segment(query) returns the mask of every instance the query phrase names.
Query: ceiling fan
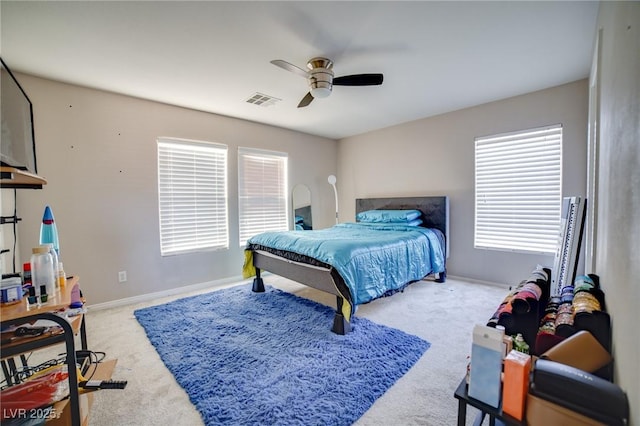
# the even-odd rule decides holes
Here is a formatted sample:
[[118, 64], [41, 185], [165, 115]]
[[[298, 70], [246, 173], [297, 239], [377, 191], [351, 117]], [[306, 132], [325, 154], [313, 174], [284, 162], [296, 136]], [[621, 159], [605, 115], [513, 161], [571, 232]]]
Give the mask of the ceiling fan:
[[360, 86], [381, 85], [383, 81], [383, 74], [358, 74], [336, 77], [334, 79], [333, 66], [333, 62], [327, 58], [317, 57], [309, 60], [307, 64], [307, 71], [297, 66], [283, 60], [272, 60], [271, 63], [286, 70], [307, 78], [310, 90], [298, 104], [298, 108], [305, 107], [309, 105], [314, 98], [323, 98], [327, 97], [331, 94], [333, 85], [350, 86]]

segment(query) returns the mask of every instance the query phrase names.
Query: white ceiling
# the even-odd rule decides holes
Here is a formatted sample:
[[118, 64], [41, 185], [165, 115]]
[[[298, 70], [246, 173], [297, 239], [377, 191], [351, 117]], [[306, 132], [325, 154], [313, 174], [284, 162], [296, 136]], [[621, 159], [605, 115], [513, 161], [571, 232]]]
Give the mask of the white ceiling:
[[[231, 2], [209, 1], [107, 1], [37, 2], [1, 0], [1, 55], [11, 70], [204, 111], [235, 117], [336, 139], [570, 82], [589, 76], [599, 2], [558, 1], [506, 2], [340, 1]], [[333, 59], [335, 76], [364, 73], [384, 73], [383, 86], [357, 87], [335, 86], [329, 98], [317, 99], [304, 109], [296, 106], [308, 90], [306, 79], [270, 64], [271, 59], [282, 59], [304, 68], [308, 59], [320, 55]], [[257, 91], [282, 100], [271, 107], [261, 107], [244, 102]]]

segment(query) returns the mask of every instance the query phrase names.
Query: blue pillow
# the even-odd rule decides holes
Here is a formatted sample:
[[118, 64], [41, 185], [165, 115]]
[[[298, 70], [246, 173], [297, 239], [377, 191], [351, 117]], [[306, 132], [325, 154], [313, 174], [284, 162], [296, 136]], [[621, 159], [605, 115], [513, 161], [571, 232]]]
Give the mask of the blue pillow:
[[358, 222], [377, 223], [401, 223], [406, 224], [416, 219], [420, 219], [421, 213], [419, 210], [368, 210], [370, 211], [361, 212], [356, 215], [356, 219]]
[[423, 223], [422, 219], [415, 219], [411, 221], [407, 223], [405, 223], [409, 226], [421, 226]]

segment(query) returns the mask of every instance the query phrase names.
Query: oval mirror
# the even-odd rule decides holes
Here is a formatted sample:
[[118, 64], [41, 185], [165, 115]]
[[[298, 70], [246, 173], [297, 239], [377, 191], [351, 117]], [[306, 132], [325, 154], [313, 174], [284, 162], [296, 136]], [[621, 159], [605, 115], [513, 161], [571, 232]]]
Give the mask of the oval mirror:
[[292, 197], [292, 202], [293, 206], [292, 210], [294, 214], [293, 226], [294, 230], [308, 230], [312, 229], [312, 219], [311, 196], [309, 188], [303, 184], [298, 184], [293, 188]]

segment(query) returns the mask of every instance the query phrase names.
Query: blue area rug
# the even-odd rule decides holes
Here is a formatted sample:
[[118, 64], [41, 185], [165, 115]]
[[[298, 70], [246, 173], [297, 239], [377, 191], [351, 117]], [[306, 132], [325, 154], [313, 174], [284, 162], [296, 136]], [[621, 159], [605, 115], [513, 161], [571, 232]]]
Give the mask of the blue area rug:
[[249, 284], [240, 286], [182, 299], [162, 305], [136, 310], [135, 315], [165, 364], [186, 391], [207, 425], [350, 425], [362, 416], [369, 407], [412, 367], [431, 344], [418, 337], [360, 318], [352, 318], [352, 332], [343, 337], [330, 331], [335, 311], [326, 306], [267, 286], [266, 293], [253, 293]]

